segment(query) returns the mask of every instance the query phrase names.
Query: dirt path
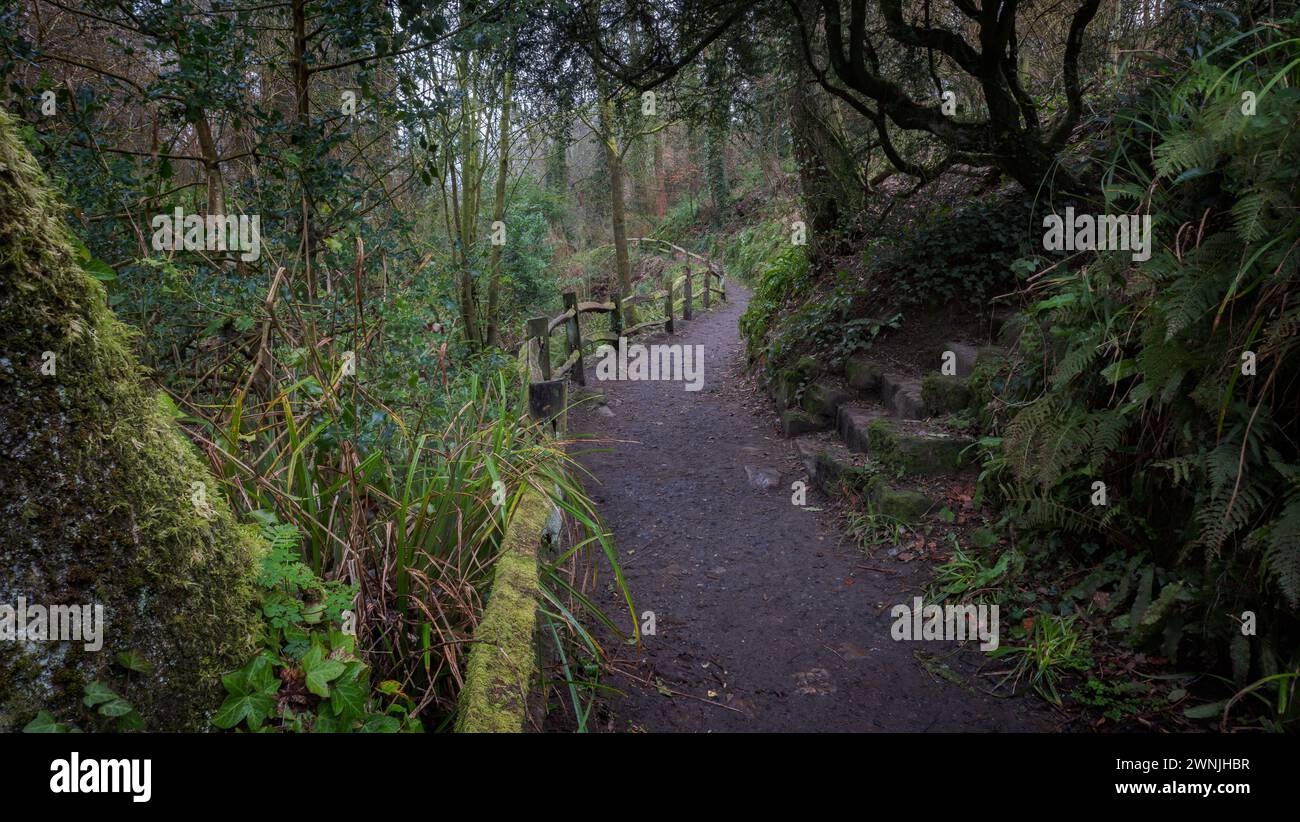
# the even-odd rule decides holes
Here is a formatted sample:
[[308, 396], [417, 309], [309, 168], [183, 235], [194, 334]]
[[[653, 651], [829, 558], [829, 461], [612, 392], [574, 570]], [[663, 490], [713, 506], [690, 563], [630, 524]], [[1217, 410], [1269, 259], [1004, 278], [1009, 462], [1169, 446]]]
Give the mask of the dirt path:
[[[687, 393], [682, 382], [596, 382], [588, 365], [588, 385], [604, 391], [612, 417], [589, 405], [571, 415], [570, 430], [611, 441], [579, 457], [598, 481], [586, 480], [613, 533], [638, 612], [654, 611], [657, 634], [645, 637], [643, 647], [618, 650], [617, 674], [606, 681], [626, 694], [611, 698], [596, 724], [613, 731], [972, 731], [1052, 729], [1051, 716], [1031, 700], [992, 698], [968, 684], [982, 655], [957, 649], [956, 643], [892, 641], [890, 607], [908, 602], [924, 580], [897, 562], [884, 574], [839, 532], [832, 515], [792, 505], [790, 483], [806, 478], [789, 443], [778, 436], [772, 406], [743, 374], [744, 354], [736, 323], [750, 295], [732, 284], [729, 304], [697, 318], [674, 336], [636, 341], [703, 344], [706, 358], [703, 391]], [[765, 493], [752, 485], [746, 467], [780, 470], [780, 484]], [[821, 507], [826, 501], [809, 487], [808, 507]], [[617, 599], [604, 592], [611, 613], [620, 613]]]

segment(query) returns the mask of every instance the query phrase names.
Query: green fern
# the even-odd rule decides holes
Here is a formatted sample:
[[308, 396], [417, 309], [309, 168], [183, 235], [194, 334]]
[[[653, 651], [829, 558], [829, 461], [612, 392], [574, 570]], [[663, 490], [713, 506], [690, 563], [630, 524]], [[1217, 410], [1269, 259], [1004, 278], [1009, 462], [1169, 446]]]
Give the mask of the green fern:
[[1292, 497], [1280, 516], [1268, 527], [1265, 561], [1275, 583], [1292, 608], [1300, 610], [1300, 494]]

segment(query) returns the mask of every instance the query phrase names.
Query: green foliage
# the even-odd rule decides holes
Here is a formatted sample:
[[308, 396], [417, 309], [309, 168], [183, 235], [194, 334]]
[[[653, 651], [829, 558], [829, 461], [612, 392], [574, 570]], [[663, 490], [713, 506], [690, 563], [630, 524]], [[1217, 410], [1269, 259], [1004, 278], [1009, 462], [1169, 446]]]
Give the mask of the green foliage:
[[999, 682], [999, 686], [1010, 682], [1013, 690], [1023, 682], [1054, 704], [1061, 705], [1059, 687], [1063, 678], [1070, 673], [1089, 670], [1093, 662], [1090, 639], [1082, 633], [1076, 616], [1060, 617], [1044, 613], [1033, 620], [1033, 624], [1023, 645], [1003, 645], [988, 653], [993, 657], [1011, 661], [1011, 666]]
[[1014, 281], [1010, 266], [1026, 249], [1022, 239], [1032, 211], [1022, 196], [1004, 195], [992, 199], [969, 201], [956, 208], [935, 210], [922, 220], [903, 225], [898, 232], [884, 233], [872, 240], [863, 257], [863, 267], [840, 268], [834, 275], [812, 271], [803, 247], [788, 245], [779, 225], [742, 232], [727, 252], [741, 271], [761, 270], [750, 305], [740, 322], [751, 361], [765, 355], [770, 369], [790, 362], [801, 354], [815, 351], [825, 355], [832, 369], [854, 352], [868, 349], [881, 331], [897, 327], [907, 307], [957, 302], [983, 307], [991, 296], [1009, 290]]
[[950, 532], [949, 536], [952, 553], [949, 560], [935, 567], [932, 591], [932, 598], [939, 601], [951, 596], [964, 600], [994, 587], [1004, 581], [1012, 562], [1014, 552], [1006, 551], [991, 564], [974, 552], [968, 550], [956, 539], [956, 535]]
[[906, 523], [882, 513], [852, 508], [845, 513], [847, 529], [851, 537], [869, 557], [879, 547], [898, 545], [902, 542], [910, 530]]
[[1008, 290], [1013, 283], [1009, 265], [1028, 248], [1026, 228], [1031, 222], [1031, 207], [1022, 195], [1005, 195], [994, 198], [969, 200], [952, 209], [940, 209], [921, 221], [905, 225], [900, 235], [885, 235], [875, 240], [866, 252], [867, 274], [872, 301], [883, 300], [899, 308], [959, 301], [981, 309], [991, 297]]
[[[1154, 216], [1153, 255], [1137, 263], [1124, 253], [1097, 255], [1077, 271], [1058, 270], [1040, 281], [1021, 342], [1021, 369], [1036, 369], [1040, 395], [1008, 404], [1019, 409], [1001, 432], [1001, 451], [986, 451], [986, 474], [1007, 494], [1024, 525], [1122, 545], [1121, 556], [1150, 558], [1142, 564], [1112, 563], [1113, 600], [1134, 597], [1133, 613], [1115, 620], [1137, 643], [1157, 639], [1171, 657], [1183, 637], [1200, 635], [1196, 647], [1209, 662], [1220, 661], [1241, 675], [1262, 664], [1263, 643], [1244, 643], [1225, 613], [1264, 612], [1280, 632], [1268, 642], [1295, 635], [1300, 598], [1300, 435], [1296, 301], [1300, 223], [1294, 217], [1300, 168], [1300, 93], [1293, 81], [1300, 41], [1263, 26], [1247, 38], [1228, 39], [1185, 70], [1170, 67], [1116, 116], [1118, 135], [1105, 162], [1107, 206], [1114, 213], [1135, 205]], [[1243, 114], [1241, 91], [1269, 87], [1253, 115]], [[1106, 505], [1094, 505], [1094, 481], [1106, 483]], [[1253, 61], [1241, 59], [1257, 41], [1271, 45]]]
[[272, 628], [282, 629], [294, 625], [319, 623], [323, 618], [330, 622], [340, 622], [344, 610], [349, 608], [357, 593], [357, 585], [348, 586], [337, 580], [322, 581], [301, 559], [300, 547], [301, 535], [297, 527], [289, 524], [272, 524], [263, 526], [261, 533], [272, 548], [262, 559], [258, 584], [267, 590], [263, 600], [262, 611]]
[[767, 333], [774, 319], [793, 297], [811, 283], [811, 273], [804, 247], [789, 245], [767, 265], [755, 286], [752, 298], [740, 321], [740, 330], [746, 340], [748, 353], [751, 359], [756, 358], [765, 346]]
[[292, 525], [266, 524], [261, 531], [273, 548], [263, 562], [259, 585], [266, 589], [264, 611], [268, 624], [262, 649], [242, 667], [221, 677], [227, 696], [212, 718], [212, 725], [227, 730], [306, 732], [387, 732], [423, 730], [419, 719], [413, 715], [414, 704], [391, 682], [372, 689], [370, 666], [356, 657], [356, 636], [346, 632], [356, 624], [352, 612], [341, 610], [349, 606], [356, 592], [335, 582], [322, 582], [298, 557], [299, 531]]
[[1171, 698], [1164, 700], [1153, 695], [1151, 686], [1144, 682], [1102, 680], [1090, 678], [1069, 695], [1079, 703], [1095, 709], [1108, 719], [1118, 721], [1154, 710], [1186, 694], [1182, 689], [1173, 689]]
[[[97, 679], [85, 684], [82, 690], [81, 705], [88, 709], [84, 713], [85, 730], [96, 732], [123, 732], [140, 731], [145, 728], [145, 722], [132, 703], [107, 684]], [[57, 733], [82, 732], [83, 728], [67, 723], [57, 721], [49, 711], [42, 710], [22, 728], [24, 733]], [[123, 685], [130, 688], [133, 684], [130, 672], [147, 673], [150, 667], [137, 652], [124, 652], [117, 655], [117, 664], [126, 672], [123, 681]]]

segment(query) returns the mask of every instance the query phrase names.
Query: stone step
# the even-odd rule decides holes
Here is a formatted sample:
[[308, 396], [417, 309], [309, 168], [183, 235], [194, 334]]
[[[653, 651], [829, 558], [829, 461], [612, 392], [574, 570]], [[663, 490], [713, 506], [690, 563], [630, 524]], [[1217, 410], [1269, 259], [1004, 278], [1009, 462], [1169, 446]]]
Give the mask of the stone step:
[[871, 487], [868, 497], [869, 509], [872, 513], [910, 524], [921, 520], [930, 511], [936, 507], [937, 503], [925, 494], [916, 490], [896, 488], [882, 481], [876, 481]]
[[976, 345], [953, 341], [942, 343], [938, 353], [937, 365], [935, 371], [941, 373], [945, 352], [951, 351], [955, 356], [955, 375], [961, 377], [967, 377], [971, 375], [979, 364], [987, 360], [1005, 357], [1008, 353], [1007, 348], [999, 345]]
[[972, 375], [980, 351], [976, 345], [952, 341], [943, 343], [943, 347], [940, 353], [940, 363], [941, 367], [944, 360], [944, 353], [950, 351], [954, 353], [956, 376], [965, 377]]
[[926, 375], [922, 381], [922, 399], [927, 417], [943, 416], [965, 410], [970, 406], [972, 399], [968, 376], [948, 376], [935, 372]]
[[880, 365], [862, 354], [850, 356], [844, 363], [844, 374], [847, 382], [852, 389], [870, 395], [877, 395], [880, 390], [880, 386], [883, 370]]
[[868, 508], [873, 513], [906, 523], [915, 523], [924, 517], [938, 505], [931, 497], [918, 490], [896, 487], [880, 478], [878, 468], [871, 460], [851, 451], [841, 443], [829, 438], [825, 433], [796, 438], [794, 444], [798, 456], [809, 476], [810, 482], [825, 493], [832, 494], [847, 485], [860, 492], [865, 492]]
[[922, 388], [920, 380], [912, 379], [893, 374], [886, 373], [881, 376], [880, 398], [892, 415], [903, 419], [918, 420], [924, 418], [925, 410], [922, 395]]
[[802, 436], [794, 441], [796, 452], [812, 483], [825, 492], [832, 492], [844, 479], [856, 486], [863, 486], [870, 478], [872, 471], [869, 460], [862, 455], [853, 453], [830, 434]]
[[878, 410], [853, 406], [842, 406], [837, 419], [837, 428], [844, 443], [849, 450], [866, 454], [873, 460], [890, 469], [901, 470], [903, 474], [932, 476], [952, 472], [960, 467], [960, 454], [974, 442], [971, 438], [953, 435], [921, 422], [898, 419], [880, 414]]
[[814, 417], [821, 417], [834, 420], [840, 406], [852, 400], [852, 395], [837, 386], [822, 382], [816, 382], [805, 387], [801, 400], [801, 408]]
[[780, 414], [780, 429], [782, 437], [789, 438], [797, 437], [808, 433], [826, 430], [832, 426], [833, 418], [813, 415], [805, 411], [797, 409], [787, 409]]
[[837, 420], [837, 430], [844, 445], [851, 451], [864, 454], [869, 453], [867, 430], [871, 422], [886, 415], [882, 409], [875, 407], [865, 407], [857, 405], [845, 405], [840, 408]]

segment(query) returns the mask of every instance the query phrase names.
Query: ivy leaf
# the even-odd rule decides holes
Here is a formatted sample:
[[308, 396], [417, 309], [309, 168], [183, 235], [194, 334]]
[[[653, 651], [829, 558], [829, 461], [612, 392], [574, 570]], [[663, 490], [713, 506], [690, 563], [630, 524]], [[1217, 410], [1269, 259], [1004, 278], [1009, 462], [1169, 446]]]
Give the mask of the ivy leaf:
[[260, 691], [241, 695], [231, 695], [225, 700], [212, 719], [212, 724], [219, 728], [226, 729], [233, 728], [242, 721], [246, 721], [249, 728], [254, 729], [260, 727], [263, 721], [272, 714], [275, 708], [275, 699], [272, 693]]
[[109, 701], [101, 705], [97, 711], [102, 715], [108, 717], [123, 717], [133, 712], [135, 708], [127, 701], [119, 697]]
[[323, 702], [319, 707], [313, 730], [317, 733], [339, 733], [349, 730], [341, 721], [330, 715]]
[[366, 701], [370, 691], [368, 666], [359, 660], [347, 663], [345, 672], [332, 684], [330, 700], [334, 714], [342, 721], [349, 724], [364, 713]]
[[83, 697], [83, 704], [89, 707], [93, 707], [97, 705], [119, 699], [118, 695], [108, 687], [97, 681], [92, 681], [85, 686]]
[[367, 718], [360, 731], [362, 733], [398, 733], [401, 728], [401, 724], [399, 720], [393, 717], [380, 714], [374, 714]]
[[[142, 673], [149, 673], [151, 669], [151, 664], [145, 659], [141, 653], [135, 650], [130, 650], [121, 652], [116, 655], [116, 660], [120, 666], [127, 670]], [[173, 403], [172, 408], [176, 409]]]
[[225, 674], [222, 678], [223, 685], [229, 694], [211, 721], [216, 727], [226, 729], [234, 727], [244, 720], [250, 730], [256, 730], [275, 710], [275, 694], [280, 688], [280, 680], [274, 675], [273, 661], [261, 653], [241, 669]]
[[82, 263], [82, 269], [96, 279], [102, 282], [111, 282], [117, 280], [117, 274], [113, 268], [103, 261], [96, 258]]
[[68, 733], [67, 726], [55, 721], [52, 715], [46, 711], [39, 711], [35, 718], [25, 725], [23, 729], [23, 733]]
[[326, 659], [323, 647], [318, 643], [314, 642], [311, 648], [301, 661], [305, 675], [306, 685], [309, 691], [321, 697], [330, 697], [329, 683], [343, 674], [346, 667], [344, 663], [338, 660]]
[[137, 711], [132, 711], [121, 717], [118, 723], [118, 731], [139, 731], [145, 729], [145, 724], [142, 718]]

